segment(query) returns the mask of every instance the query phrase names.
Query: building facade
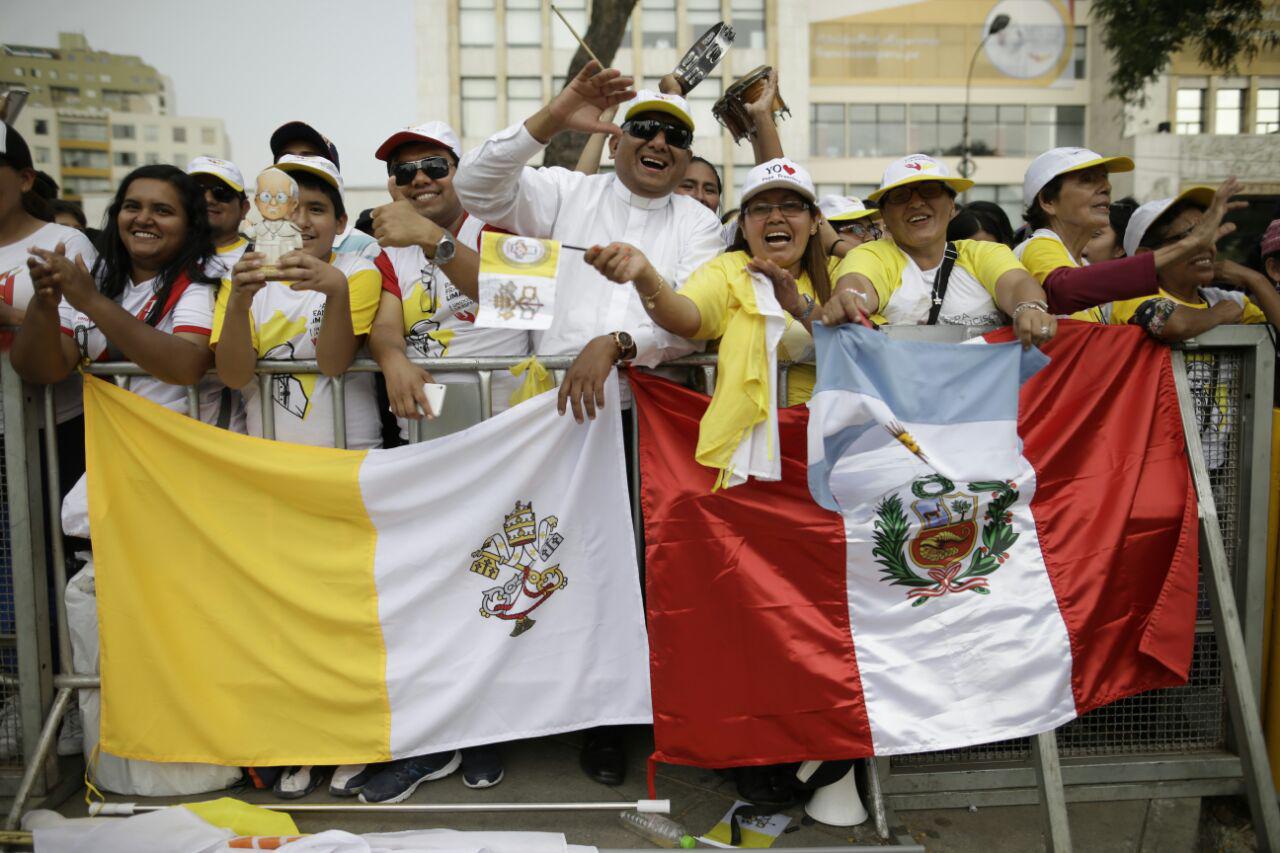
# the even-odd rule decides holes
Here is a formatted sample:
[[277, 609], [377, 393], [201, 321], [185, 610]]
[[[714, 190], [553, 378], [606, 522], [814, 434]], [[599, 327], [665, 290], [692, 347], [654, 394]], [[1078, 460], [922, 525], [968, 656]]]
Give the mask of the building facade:
[[76, 199], [113, 192], [125, 175], [138, 166], [163, 163], [183, 167], [198, 154], [228, 158], [230, 147], [222, 119], [174, 116], [174, 101], [169, 80], [137, 57], [92, 50], [83, 35], [61, 33], [57, 49], [9, 44], [0, 45], [0, 88], [24, 88], [31, 94], [15, 125], [31, 147], [35, 166], [57, 180], [65, 197]]

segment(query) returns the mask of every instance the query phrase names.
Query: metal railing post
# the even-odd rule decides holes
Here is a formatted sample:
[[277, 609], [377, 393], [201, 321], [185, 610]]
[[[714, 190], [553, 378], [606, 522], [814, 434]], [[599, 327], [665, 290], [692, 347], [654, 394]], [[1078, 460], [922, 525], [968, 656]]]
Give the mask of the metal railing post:
[[264, 438], [275, 439], [274, 405], [273, 390], [274, 375], [267, 373], [262, 373], [258, 375], [259, 389], [259, 401], [261, 416], [261, 431]]
[[67, 585], [65, 545], [61, 522], [62, 497], [60, 490], [61, 476], [57, 443], [55, 397], [54, 386], [44, 386], [43, 391], [43, 408], [47, 490], [47, 508], [51, 530], [50, 542], [52, 567], [54, 580], [57, 646], [61, 672], [72, 672], [72, 655], [68, 622], [66, 617], [63, 593]]
[[334, 447], [341, 449], [347, 449], [346, 411], [345, 406], [345, 374], [332, 378], [332, 393], [334, 436]]

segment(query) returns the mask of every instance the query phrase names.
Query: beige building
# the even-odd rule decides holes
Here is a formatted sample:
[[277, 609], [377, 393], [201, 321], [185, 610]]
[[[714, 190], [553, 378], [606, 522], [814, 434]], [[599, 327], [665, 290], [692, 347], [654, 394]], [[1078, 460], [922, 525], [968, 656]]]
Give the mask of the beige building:
[[229, 156], [230, 147], [222, 120], [173, 116], [174, 100], [168, 80], [137, 57], [92, 50], [82, 34], [60, 33], [57, 49], [7, 44], [0, 46], [0, 88], [24, 88], [30, 93], [27, 105], [15, 124], [30, 146], [36, 167], [53, 176], [69, 199], [113, 192], [121, 179], [137, 166], [162, 163], [183, 167], [196, 155]]

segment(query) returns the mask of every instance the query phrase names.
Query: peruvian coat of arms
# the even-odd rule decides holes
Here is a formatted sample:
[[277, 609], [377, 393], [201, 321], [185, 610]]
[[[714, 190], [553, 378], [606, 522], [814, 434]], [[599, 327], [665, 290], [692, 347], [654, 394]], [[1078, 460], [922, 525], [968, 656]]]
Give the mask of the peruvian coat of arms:
[[[968, 492], [957, 490], [953, 481], [936, 474], [915, 479], [909, 488], [916, 499], [909, 506], [918, 528], [914, 536], [902, 499], [896, 494], [886, 496], [877, 504], [872, 553], [881, 567], [882, 581], [911, 588], [906, 594], [915, 607], [950, 593], [972, 592], [989, 595], [989, 576], [1008, 560], [1008, 550], [1020, 536], [1013, 528], [1011, 508], [1019, 496], [1012, 481], [983, 481], [967, 483]], [[982, 493], [990, 494], [980, 531], [978, 517]]]
[[[559, 520], [554, 516], [548, 516], [539, 522], [530, 502], [517, 502], [512, 512], [505, 516], [502, 530], [486, 538], [481, 547], [471, 553], [473, 560], [469, 571], [501, 583], [482, 592], [481, 616], [515, 621], [510, 636], [517, 637], [535, 625], [529, 614], [548, 600], [553, 593], [568, 584], [558, 564], [543, 568], [564, 539], [556, 530]], [[509, 571], [505, 579], [500, 579], [505, 570]]]

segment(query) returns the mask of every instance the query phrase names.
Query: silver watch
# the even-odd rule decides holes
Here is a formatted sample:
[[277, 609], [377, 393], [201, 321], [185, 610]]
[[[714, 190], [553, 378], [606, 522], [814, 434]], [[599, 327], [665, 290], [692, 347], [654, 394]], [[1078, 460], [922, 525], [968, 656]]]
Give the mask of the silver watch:
[[437, 243], [432, 260], [438, 265], [444, 265], [449, 263], [455, 257], [457, 245], [456, 242], [446, 230]]

